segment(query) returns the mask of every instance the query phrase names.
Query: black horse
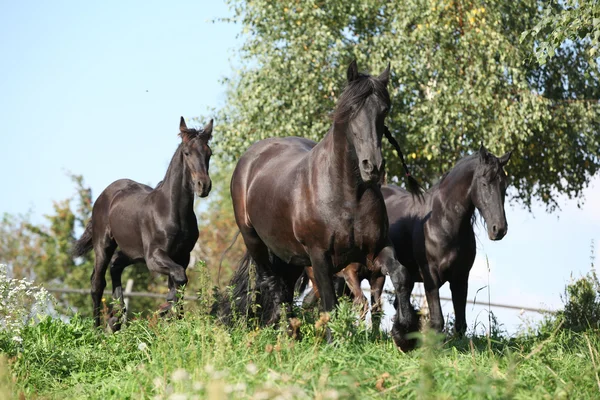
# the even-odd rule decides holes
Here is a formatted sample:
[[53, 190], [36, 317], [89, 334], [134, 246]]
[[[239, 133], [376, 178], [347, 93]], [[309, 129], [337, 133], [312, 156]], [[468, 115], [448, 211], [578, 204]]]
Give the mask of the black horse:
[[[353, 61], [347, 71], [347, 86], [341, 95], [333, 115], [333, 126], [319, 144], [301, 137], [271, 138], [254, 143], [239, 160], [232, 177], [231, 190], [236, 221], [247, 247], [247, 254], [234, 275], [231, 284], [234, 288], [231, 299], [240, 315], [255, 317], [264, 325], [279, 322], [282, 304], [292, 305], [295, 283], [306, 266], [313, 265], [316, 284], [320, 291], [323, 311], [332, 311], [336, 304], [332, 275], [350, 263], [371, 261], [390, 275], [400, 300], [399, 318], [395, 326], [395, 338], [398, 345], [405, 348], [414, 344], [403, 336], [416, 328], [417, 318], [410, 301], [410, 274], [396, 259], [395, 251], [388, 237], [388, 220], [380, 185], [384, 164], [381, 148], [382, 138], [385, 133], [384, 121], [391, 105], [388, 91], [389, 67], [377, 78], [359, 72]], [[225, 299], [221, 314], [226, 321], [232, 313], [229, 299]]]
[[[207, 197], [211, 189], [211, 182], [208, 172], [211, 153], [208, 143], [212, 136], [213, 123], [212, 119], [201, 131], [187, 128], [182, 116], [180, 126], [181, 143], [176, 150], [163, 180], [154, 188], [126, 179], [116, 180], [100, 194], [93, 207], [92, 216], [82, 236], [74, 245], [73, 255], [81, 256], [93, 249], [95, 253], [95, 266], [91, 278], [93, 309], [96, 327], [100, 325], [101, 300], [106, 284], [105, 274], [109, 264], [113, 288], [113, 298], [119, 301], [124, 312], [121, 277], [123, 270], [130, 264], [143, 262], [152, 271], [168, 276], [169, 291], [166, 304], [161, 307], [163, 315], [169, 310], [176, 298], [177, 290], [187, 283], [186, 269], [189, 263], [190, 255], [199, 235], [196, 217], [194, 211], [194, 192], [201, 197]], [[118, 315], [110, 318], [109, 323], [113, 330], [120, 330], [121, 323]]]
[[[469, 273], [476, 255], [476, 245], [473, 227], [475, 209], [479, 210], [487, 226], [489, 239], [500, 240], [507, 234], [507, 223], [504, 208], [507, 179], [503, 168], [510, 159], [511, 151], [498, 158], [481, 146], [479, 152], [461, 159], [440, 181], [425, 193], [423, 202], [416, 202], [408, 191], [393, 185], [382, 186], [382, 190], [387, 208], [390, 228], [389, 234], [399, 260], [410, 272], [410, 288], [418, 281], [424, 283], [432, 328], [442, 331], [444, 324], [438, 290], [446, 282], [450, 282], [455, 316], [455, 330], [461, 336], [466, 330], [466, 304]], [[378, 310], [384, 281], [375, 279], [381, 276], [381, 272], [376, 269], [369, 270], [358, 264], [351, 264], [341, 272], [357, 304], [365, 304], [366, 300], [360, 288], [360, 281], [365, 278], [370, 280], [373, 306]], [[304, 286], [311, 274], [308, 270], [299, 286]]]

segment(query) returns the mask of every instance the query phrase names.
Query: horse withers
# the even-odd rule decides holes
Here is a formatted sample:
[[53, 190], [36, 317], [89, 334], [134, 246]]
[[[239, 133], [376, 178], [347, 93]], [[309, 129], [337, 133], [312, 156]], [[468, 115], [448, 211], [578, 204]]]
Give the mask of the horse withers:
[[[506, 235], [508, 228], [504, 207], [507, 177], [503, 167], [509, 162], [511, 151], [497, 158], [482, 146], [479, 151], [458, 161], [454, 168], [444, 175], [438, 183], [425, 192], [423, 202], [416, 201], [408, 191], [394, 185], [383, 185], [382, 190], [389, 218], [389, 234], [399, 260], [410, 271], [410, 288], [417, 282], [424, 282], [431, 326], [440, 332], [444, 325], [438, 289], [446, 282], [450, 282], [455, 316], [455, 329], [457, 334], [462, 335], [466, 332], [466, 305], [469, 274], [476, 256], [476, 245], [473, 227], [476, 208], [484, 219], [490, 240], [500, 240]], [[368, 302], [360, 289], [360, 281], [365, 278], [370, 280], [373, 307], [379, 310], [384, 281], [375, 279], [381, 276], [381, 271], [352, 263], [339, 274], [345, 278], [355, 302], [361, 304]], [[309, 279], [312, 274], [308, 270], [306, 275]], [[307, 296], [319, 296], [310, 292]]]
[[[166, 304], [160, 308], [163, 315], [169, 311], [176, 299], [178, 290], [187, 283], [186, 269], [190, 259], [190, 254], [199, 236], [197, 221], [194, 211], [194, 193], [203, 198], [208, 196], [212, 186], [208, 171], [211, 150], [208, 144], [212, 136], [213, 119], [201, 130], [187, 128], [185, 121], [181, 116], [179, 134], [182, 140], [175, 152], [163, 180], [155, 188], [127, 179], [118, 180], [109, 185], [100, 195], [93, 206], [92, 216], [82, 236], [74, 245], [73, 255], [81, 256], [93, 249], [95, 254], [95, 265], [91, 278], [93, 309], [96, 327], [100, 326], [101, 299], [106, 285], [105, 273], [109, 265], [113, 288], [113, 298], [120, 302], [121, 312], [125, 312], [121, 279], [122, 271], [129, 265], [136, 263], [145, 263], [151, 271], [168, 276], [169, 291]], [[121, 328], [121, 317], [114, 314], [109, 320], [110, 329], [117, 330]]]
[[397, 321], [397, 343], [404, 348], [412, 347], [412, 342], [405, 339], [404, 334], [416, 329], [417, 316], [410, 302], [409, 273], [396, 259], [395, 251], [388, 238], [388, 223], [386, 210], [379, 183], [385, 167], [381, 147], [385, 127], [384, 122], [390, 107], [390, 99], [387, 87], [390, 76], [389, 67], [377, 77], [359, 73], [356, 63], [352, 62], [347, 71], [347, 84], [338, 101], [333, 116], [333, 125], [319, 144], [301, 137], [270, 138], [254, 143], [240, 158], [233, 173], [231, 188], [235, 217], [248, 251], [232, 279], [233, 293], [224, 299], [220, 314], [227, 323], [233, 313], [231, 302], [239, 315], [257, 319], [262, 324], [274, 324], [281, 319], [282, 304], [292, 305], [294, 284], [306, 266], [312, 265], [323, 308], [326, 312], [332, 311], [336, 304], [332, 275], [350, 263], [371, 261], [390, 274], [400, 300], [399, 317]]

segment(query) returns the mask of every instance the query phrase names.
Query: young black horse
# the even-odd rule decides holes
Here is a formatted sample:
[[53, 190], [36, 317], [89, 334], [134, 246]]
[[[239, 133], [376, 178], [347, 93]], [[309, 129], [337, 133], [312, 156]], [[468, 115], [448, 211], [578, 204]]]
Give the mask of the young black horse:
[[[202, 130], [188, 129], [181, 116], [180, 133], [182, 140], [171, 160], [164, 179], [155, 189], [128, 179], [117, 180], [107, 187], [100, 195], [93, 206], [92, 217], [82, 236], [75, 244], [73, 251], [74, 256], [81, 256], [93, 248], [95, 253], [95, 266], [91, 278], [93, 308], [96, 327], [100, 325], [101, 300], [106, 284], [105, 274], [109, 264], [113, 288], [113, 298], [119, 301], [124, 312], [121, 276], [126, 266], [144, 261], [150, 270], [168, 276], [169, 292], [167, 296], [168, 303], [162, 308], [163, 314], [169, 310], [176, 298], [177, 290], [187, 283], [186, 269], [189, 263], [190, 255], [199, 235], [196, 217], [194, 211], [194, 193], [201, 197], [207, 197], [211, 189], [211, 182], [208, 172], [211, 153], [208, 143], [212, 136], [213, 123], [212, 119]], [[114, 317], [108, 320], [112, 330], [120, 329], [120, 318]]]
[[[395, 251], [388, 238], [387, 215], [379, 184], [384, 165], [381, 147], [385, 118], [391, 105], [388, 90], [389, 66], [378, 78], [359, 73], [353, 61], [347, 71], [348, 84], [341, 95], [333, 115], [333, 126], [319, 144], [301, 137], [271, 138], [254, 143], [239, 160], [232, 177], [231, 190], [236, 221], [247, 247], [248, 254], [238, 268], [231, 282], [236, 310], [243, 315], [257, 317], [263, 325], [279, 322], [282, 304], [292, 305], [294, 284], [306, 266], [312, 265], [324, 311], [331, 311], [337, 303], [331, 276], [351, 262], [365, 263], [368, 259], [390, 274], [400, 300], [396, 334], [397, 343], [404, 348], [414, 343], [405, 340], [404, 334], [416, 328], [417, 318], [410, 301], [410, 277], [407, 270], [396, 260]], [[231, 314], [229, 299], [225, 299], [220, 315], [227, 321]], [[255, 287], [249, 289], [250, 282], [255, 279]]]
[[[473, 225], [475, 208], [479, 211], [485, 221], [490, 240], [501, 240], [507, 232], [507, 223], [504, 208], [507, 179], [503, 168], [510, 159], [511, 151], [498, 158], [481, 146], [479, 152], [464, 158], [424, 195], [425, 202], [415, 202], [410, 192], [393, 185], [382, 186], [382, 190], [388, 213], [390, 231], [389, 235], [401, 263], [410, 270], [411, 288], [417, 280], [424, 283], [432, 327], [440, 332], [444, 325], [438, 289], [446, 282], [450, 282], [455, 316], [455, 330], [461, 336], [466, 330], [466, 304], [469, 273], [476, 255], [476, 245]], [[376, 270], [364, 272], [365, 268], [357, 264], [351, 264], [342, 273], [357, 303], [366, 302], [359, 283], [364, 278], [370, 279], [373, 305], [378, 307], [384, 282], [372, 279], [382, 274]], [[358, 275], [361, 270], [364, 275]], [[306, 276], [310, 278], [310, 271]]]

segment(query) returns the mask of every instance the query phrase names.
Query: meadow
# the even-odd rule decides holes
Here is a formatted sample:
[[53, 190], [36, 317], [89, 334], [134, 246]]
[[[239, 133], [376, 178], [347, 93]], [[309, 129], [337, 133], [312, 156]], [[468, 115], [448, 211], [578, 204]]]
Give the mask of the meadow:
[[[492, 328], [492, 335], [455, 339], [425, 331], [419, 335], [421, 346], [416, 350], [406, 354], [399, 351], [386, 333], [375, 334], [362, 322], [358, 321], [350, 303], [343, 301], [328, 321], [311, 312], [301, 313], [301, 340], [292, 339], [282, 330], [275, 328], [253, 329], [240, 321], [234, 328], [226, 328], [200, 310], [189, 311], [182, 320], [134, 317], [122, 331], [112, 334], [94, 329], [92, 320], [73, 316], [68, 323], [48, 317], [22, 328], [17, 338], [6, 331], [0, 332], [0, 392], [3, 398], [61, 399], [238, 399], [363, 399], [367, 398], [464, 399], [505, 398], [526, 399], [598, 399], [600, 388], [598, 364], [600, 360], [600, 339], [596, 330], [577, 332], [563, 328], [560, 319], [550, 318], [542, 325], [514, 337], [507, 337]], [[332, 330], [333, 343], [325, 343], [322, 335], [325, 324]]]

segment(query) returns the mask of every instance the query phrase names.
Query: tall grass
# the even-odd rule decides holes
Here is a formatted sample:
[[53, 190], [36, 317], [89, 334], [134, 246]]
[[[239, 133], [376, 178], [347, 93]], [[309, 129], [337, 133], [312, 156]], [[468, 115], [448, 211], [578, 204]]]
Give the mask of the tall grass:
[[[186, 314], [183, 319], [167, 320], [134, 316], [121, 331], [114, 334], [94, 329], [92, 320], [74, 316], [68, 322], [41, 315], [35, 322], [19, 325], [18, 340], [10, 329], [0, 329], [0, 398], [82, 399], [227, 399], [363, 399], [368, 398], [401, 399], [559, 399], [563, 398], [600, 399], [600, 334], [597, 321], [593, 319], [600, 304], [596, 275], [583, 277], [568, 287], [565, 311], [517, 337], [505, 337], [493, 317], [486, 335], [457, 339], [425, 330], [417, 336], [421, 347], [407, 354], [400, 352], [385, 332], [373, 332], [359, 319], [350, 302], [342, 300], [332, 316], [319, 315], [316, 311], [296, 310], [302, 341], [288, 337], [285, 327], [255, 329], [241, 320], [232, 329], [223, 326], [208, 314], [213, 296], [206, 265], [198, 264], [198, 277], [203, 283], [199, 303], [185, 305]], [[332, 333], [332, 342], [327, 344], [324, 337], [325, 325]]]
[[375, 338], [362, 322], [357, 321], [350, 303], [344, 302], [327, 323], [332, 331], [333, 343], [325, 344], [320, 329], [314, 328], [319, 316], [310, 312], [301, 317], [303, 340], [294, 341], [282, 330], [271, 328], [250, 331], [239, 327], [228, 329], [216, 323], [211, 317], [199, 312], [188, 313], [183, 320], [140, 319], [131, 321], [122, 332], [111, 334], [95, 331], [90, 320], [75, 317], [68, 323], [48, 318], [21, 331], [22, 343], [0, 335], [0, 347], [9, 360], [0, 362], [0, 389], [16, 395], [21, 393], [27, 398], [169, 399], [218, 398], [288, 399], [331, 398], [460, 398], [471, 399], [494, 398], [598, 398], [600, 382], [597, 377], [600, 360], [600, 340], [596, 332], [575, 332], [559, 329], [549, 324], [535, 335], [500, 339], [477, 337], [446, 341], [443, 335], [425, 332], [420, 336], [421, 348], [408, 354], [402, 354], [385, 334]]

